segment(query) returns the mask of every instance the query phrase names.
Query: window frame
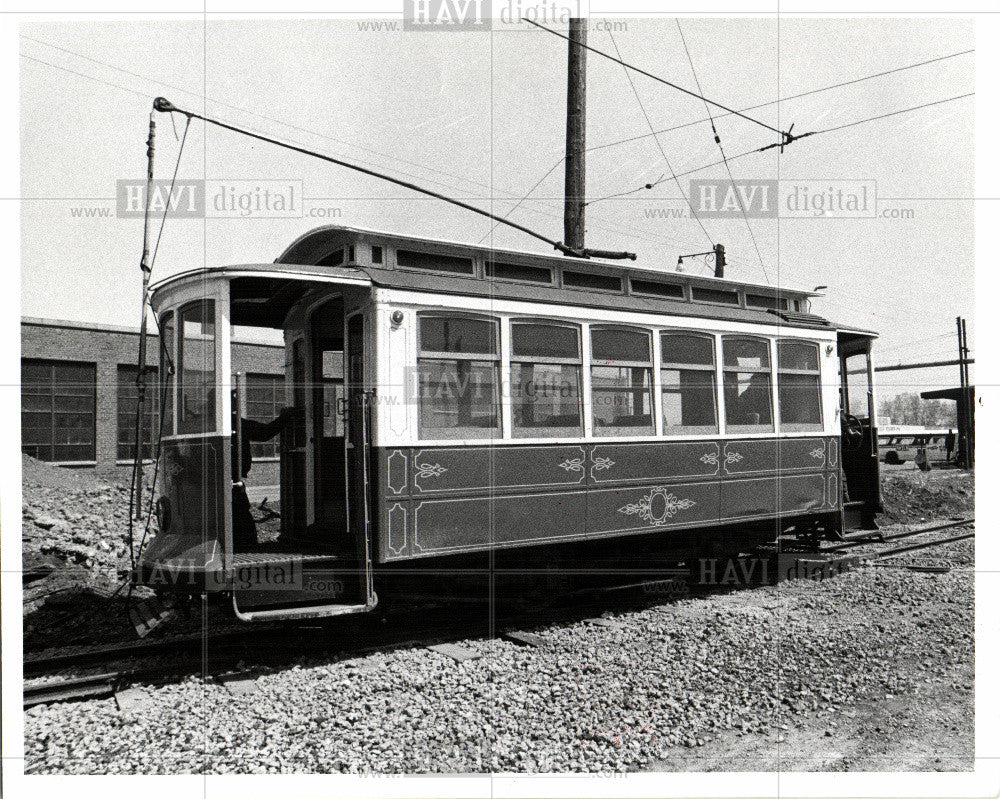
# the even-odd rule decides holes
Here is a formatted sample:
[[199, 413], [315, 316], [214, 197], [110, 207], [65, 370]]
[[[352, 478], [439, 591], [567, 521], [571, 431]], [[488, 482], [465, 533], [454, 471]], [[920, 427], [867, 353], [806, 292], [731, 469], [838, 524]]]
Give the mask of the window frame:
[[[677, 328], [665, 328], [657, 331], [657, 336], [659, 351], [658, 378], [658, 394], [660, 399], [659, 420], [659, 434], [664, 437], [673, 438], [684, 436], [703, 436], [708, 435], [717, 436], [721, 434], [720, 404], [719, 359], [717, 341], [720, 337], [713, 332], [706, 332]], [[662, 372], [667, 371], [700, 371], [711, 374], [714, 424], [710, 429], [708, 425], [692, 426], [672, 426], [668, 429], [663, 416], [663, 395], [665, 391]], [[712, 360], [710, 364], [695, 364], [666, 360], [663, 339], [672, 336], [687, 336], [703, 339], [709, 342]]]
[[175, 434], [176, 426], [176, 407], [177, 371], [176, 366], [177, 344], [176, 309], [171, 308], [164, 311], [157, 319], [159, 345], [158, 350], [159, 361], [158, 365], [160, 381], [165, 381], [158, 385], [158, 389], [161, 394], [160, 411], [163, 416], [160, 422], [160, 437], [168, 437]]
[[[510, 435], [512, 439], [562, 438], [584, 438], [586, 431], [584, 392], [584, 347], [583, 326], [578, 323], [542, 317], [513, 317], [508, 319], [509, 332], [504, 349], [507, 357], [507, 381], [510, 386], [509, 399]], [[573, 427], [541, 427], [533, 428], [517, 427], [516, 419], [513, 372], [515, 365], [544, 365], [577, 366], [578, 404], [578, 424]], [[575, 331], [577, 342], [577, 357], [537, 355], [522, 355], [514, 352], [514, 328], [519, 325], [530, 325], [567, 328]]]
[[[37, 452], [39, 447], [46, 446], [50, 457], [41, 459], [37, 454], [32, 456], [43, 462], [55, 464], [96, 464], [97, 444], [97, 382], [98, 366], [96, 362], [22, 357], [20, 363], [21, 374], [20, 387], [22, 419], [24, 413], [48, 413], [49, 440], [47, 445], [28, 444]], [[89, 444], [90, 450], [88, 458], [59, 459], [55, 458], [56, 447], [77, 446], [82, 447], [88, 444], [57, 444], [55, 440], [55, 420], [57, 413], [83, 415], [85, 411], [56, 411], [56, 396], [84, 396], [83, 394], [73, 395], [67, 394], [57, 395], [56, 388], [59, 384], [70, 385], [68, 381], [57, 381], [55, 370], [61, 366], [83, 367], [91, 370], [93, 379], [89, 382], [91, 404], [90, 417], [91, 440]], [[46, 396], [49, 400], [49, 409], [45, 411], [25, 411], [23, 407], [23, 399], [25, 395], [24, 366], [25, 362], [37, 365], [44, 365], [48, 371], [46, 382], [48, 393], [34, 396]], [[22, 425], [21, 450], [24, 453], [24, 438]], [[81, 383], [72, 385], [85, 385]]]
[[[252, 383], [256, 383], [254, 387], [258, 388], [262, 385], [259, 381], [266, 380], [271, 383], [270, 387], [274, 393], [274, 398], [271, 403], [271, 410], [267, 420], [274, 419], [279, 411], [287, 405], [286, 398], [286, 375], [280, 374], [247, 371], [244, 375], [244, 384], [246, 391], [244, 401], [247, 417], [253, 419], [259, 418], [249, 410], [251, 403], [261, 404], [259, 400], [251, 400], [250, 393]], [[274, 461], [280, 459], [280, 440], [276, 437], [266, 441], [255, 441], [244, 443], [243, 447], [250, 446], [253, 462], [261, 462]], [[273, 451], [264, 455], [264, 449], [269, 449]]]
[[212, 389], [219, 387], [217, 377], [220, 373], [219, 353], [222, 328], [219, 323], [218, 315], [220, 303], [216, 296], [196, 298], [181, 304], [175, 309], [175, 380], [176, 384], [175, 403], [176, 434], [182, 436], [199, 436], [222, 435], [219, 425], [220, 404], [222, 392], [217, 390], [213, 404], [212, 417], [208, 426], [193, 430], [182, 429], [183, 415], [182, 403], [184, 386], [184, 345], [183, 321], [186, 310], [199, 306], [210, 306], [213, 334], [202, 338], [212, 342]]
[[[430, 309], [417, 311], [415, 324], [416, 344], [415, 350], [417, 389], [416, 416], [418, 441], [450, 440], [495, 440], [504, 438], [505, 422], [504, 401], [500, 383], [503, 373], [501, 369], [504, 344], [502, 337], [502, 317], [493, 315], [450, 311], [446, 309]], [[495, 411], [495, 424], [488, 427], [432, 428], [430, 434], [421, 422], [421, 362], [436, 362], [462, 361], [471, 362], [491, 362], [493, 369], [493, 399]], [[422, 350], [422, 326], [425, 320], [433, 318], [463, 319], [490, 323], [493, 327], [494, 353], [477, 353]], [[478, 430], [483, 434], [475, 435]]]
[[[824, 414], [821, 347], [819, 342], [798, 338], [789, 338], [785, 339], [777, 339], [775, 343], [775, 384], [778, 400], [777, 406], [778, 428], [779, 432], [789, 433], [798, 432], [821, 432], [825, 429]], [[787, 423], [782, 419], [781, 396], [781, 377], [784, 374], [812, 376], [816, 377], [816, 391], [818, 403], [819, 421], [815, 423]], [[781, 349], [783, 344], [808, 345], [815, 348], [817, 369], [799, 369], [781, 368]]]
[[[587, 389], [590, 408], [590, 436], [594, 438], [621, 437], [629, 438], [646, 437], [657, 437], [657, 428], [655, 398], [658, 380], [654, 367], [655, 357], [652, 338], [654, 333], [654, 328], [628, 324], [599, 322], [589, 324], [587, 357], [588, 374]], [[650, 419], [649, 427], [610, 426], [602, 428], [597, 425], [595, 396], [597, 392], [606, 393], [635, 393], [646, 392]], [[643, 334], [647, 337], [648, 361], [616, 360], [610, 363], [594, 357], [594, 332], [614, 330]], [[648, 376], [648, 388], [594, 388], [594, 369], [607, 367], [623, 369], [646, 369]]]
[[[748, 333], [732, 333], [720, 335], [721, 406], [722, 410], [721, 416], [725, 424], [724, 429], [727, 436], [733, 434], [737, 435], [767, 433], [777, 433], [776, 406], [775, 354], [773, 341], [770, 337]], [[770, 419], [769, 423], [754, 424], [734, 424], [729, 421], [729, 408], [726, 399], [726, 374], [748, 373], [767, 374], [768, 380], [767, 395]], [[764, 345], [768, 360], [768, 367], [757, 367], [731, 366], [726, 364], [725, 348], [728, 341], [755, 341]]]

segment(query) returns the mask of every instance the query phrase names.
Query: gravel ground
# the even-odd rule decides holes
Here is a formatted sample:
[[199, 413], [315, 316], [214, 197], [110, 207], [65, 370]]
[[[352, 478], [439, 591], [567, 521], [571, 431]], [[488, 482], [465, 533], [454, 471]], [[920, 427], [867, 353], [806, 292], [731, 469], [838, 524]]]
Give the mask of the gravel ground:
[[[792, 751], [793, 740], [819, 736], [820, 743], [841, 735], [866, 751], [865, 769], [904, 769], [916, 734], [936, 757], [911, 764], [913, 768], [970, 769], [973, 755], [973, 574], [966, 564], [944, 574], [915, 573], [899, 568], [866, 567], [819, 584], [801, 581], [706, 598], [685, 598], [657, 607], [610, 617], [613, 626], [573, 623], [537, 629], [545, 644], [534, 649], [498, 639], [461, 641], [482, 657], [461, 663], [422, 648], [401, 649], [340, 662], [303, 661], [284, 671], [260, 675], [246, 692], [199, 680], [145, 691], [148, 704], [132, 711], [119, 710], [114, 700], [40, 707], [25, 712], [27, 769], [30, 773], [423, 772], [627, 771], [703, 768], [756, 769], [777, 767], [779, 752], [802, 768], [851, 768], [850, 757], [811, 757], [809, 751]], [[889, 711], [904, 698], [925, 708], [908, 729], [907, 715]], [[968, 541], [954, 545], [959, 563], [968, 556]]]
[[[964, 541], [925, 553], [907, 553], [902, 561], [951, 566], [949, 573], [915, 573], [899, 567], [868, 566], [818, 584], [802, 581], [708, 597], [664, 597], [666, 605], [606, 615], [612, 626], [565, 622], [536, 629], [544, 644], [536, 649], [493, 638], [460, 642], [481, 656], [461, 663], [418, 646], [341, 661], [303, 659], [287, 669], [262, 673], [240, 688], [202, 679], [142, 691], [146, 701], [135, 709], [120, 709], [114, 700], [41, 706], [25, 712], [26, 770], [31, 773], [456, 772], [817, 769], [892, 770], [969, 770], [973, 753], [973, 541]], [[55, 571], [32, 589], [73, 587], [25, 604], [25, 641], [39, 647], [128, 636], [123, 609], [101, 597], [123, 568], [126, 490], [34, 462], [25, 467], [23, 538], [26, 564], [48, 562]], [[927, 520], [972, 514], [974, 497], [970, 475], [945, 471], [886, 474], [886, 521], [893, 530]]]

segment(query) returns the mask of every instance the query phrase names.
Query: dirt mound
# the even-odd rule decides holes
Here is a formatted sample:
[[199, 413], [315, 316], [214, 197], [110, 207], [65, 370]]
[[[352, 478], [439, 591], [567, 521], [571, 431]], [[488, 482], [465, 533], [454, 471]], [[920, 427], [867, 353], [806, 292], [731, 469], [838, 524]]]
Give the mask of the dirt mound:
[[883, 499], [885, 507], [882, 520], [888, 523], [914, 523], [933, 520], [946, 520], [953, 517], [972, 517], [975, 511], [975, 492], [973, 474], [957, 470], [925, 472], [915, 471], [883, 473]]
[[56, 466], [40, 461], [27, 455], [22, 455], [22, 487], [27, 488], [94, 488], [106, 486], [107, 482], [99, 479], [92, 473], [88, 471], [80, 471], [69, 468]]
[[[22, 558], [25, 572], [73, 570], [74, 582], [87, 582], [85, 575], [99, 576], [104, 580], [118, 580], [126, 574], [129, 567], [128, 533], [129, 519], [129, 489], [127, 477], [124, 482], [110, 483], [92, 474], [49, 465], [26, 456], [23, 460], [22, 485]], [[143, 527], [141, 522], [135, 525], [134, 534], [141, 538]], [[147, 480], [144, 500], [148, 503], [149, 493]]]

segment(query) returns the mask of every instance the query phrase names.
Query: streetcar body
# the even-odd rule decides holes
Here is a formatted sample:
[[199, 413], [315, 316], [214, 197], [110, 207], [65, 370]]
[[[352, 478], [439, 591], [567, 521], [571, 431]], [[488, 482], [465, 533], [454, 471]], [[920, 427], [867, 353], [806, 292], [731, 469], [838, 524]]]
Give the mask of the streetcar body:
[[[401, 574], [430, 583], [469, 573], [502, 552], [509, 562], [550, 563], [554, 551], [626, 550], [657, 544], [691, 557], [725, 547], [737, 552], [788, 535], [839, 537], [854, 519], [871, 521], [880, 506], [870, 332], [841, 328], [809, 312], [810, 293], [616, 264], [504, 251], [329, 225], [305, 234], [272, 264], [211, 268], [176, 275], [154, 287], [153, 304], [162, 334], [161, 375], [177, 373], [165, 383], [157, 486], [159, 530], [142, 554], [132, 579], [163, 590], [231, 594], [236, 615], [246, 620], [334, 615], [372, 610]], [[285, 398], [293, 419], [280, 434], [280, 530], [275, 541], [247, 543], [238, 531], [245, 450], [246, 387], [230, 367], [233, 326], [280, 329], [286, 352]]]

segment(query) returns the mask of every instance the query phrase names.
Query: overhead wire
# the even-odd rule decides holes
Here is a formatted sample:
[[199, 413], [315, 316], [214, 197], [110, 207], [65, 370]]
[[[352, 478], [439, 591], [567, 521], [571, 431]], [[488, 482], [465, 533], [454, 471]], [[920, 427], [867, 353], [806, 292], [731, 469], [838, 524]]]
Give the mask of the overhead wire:
[[[898, 67], [845, 81], [812, 89], [802, 92], [740, 109], [743, 112], [756, 110], [780, 103], [832, 90], [939, 62], [974, 53], [975, 49], [969, 49]], [[710, 117], [707, 117], [656, 130], [652, 133], [641, 134], [587, 147], [585, 152], [592, 152], [686, 128], [711, 121]], [[526, 202], [541, 183], [563, 162], [564, 158], [560, 158], [528, 191], [514, 206], [517, 207]], [[607, 199], [643, 191], [644, 187], [638, 189], [602, 198]], [[731, 115], [727, 112], [715, 115], [717, 120]]]
[[[924, 66], [957, 57], [974, 53], [974, 49], [957, 52], [850, 80], [820, 87], [740, 109], [743, 112], [761, 109], [773, 105], [859, 83], [892, 74]], [[642, 134], [596, 145], [587, 148], [588, 152], [612, 147], [652, 136], [675, 131], [707, 122], [709, 118], [703, 118], [660, 129], [650, 134]], [[729, 112], [714, 116], [718, 119], [730, 116]]]
[[[820, 130], [805, 135], [819, 135], [838, 131], [860, 125], [906, 113], [974, 96], [975, 91], [918, 105]], [[604, 196], [593, 202], [625, 196], [652, 188], [665, 181], [660, 180], [636, 188]], [[678, 178], [697, 173], [725, 163], [724, 161], [718, 160], [678, 173]], [[743, 152], [737, 155], [727, 157], [729, 162], [755, 154], [774, 145], [769, 145], [765, 148], [757, 148]]]
[[[678, 188], [693, 217], [697, 221], [709, 243], [714, 247], [715, 243], [706, 228], [677, 178], [669, 159], [661, 143], [658, 138], [653, 138], [666, 166]], [[649, 128], [653, 130], [652, 122], [646, 110], [634, 81], [629, 71], [625, 68], [624, 72], [646, 122]], [[624, 65], [624, 61], [620, 59], [621, 54], [612, 32], [608, 29], [608, 33], [615, 51], [619, 56], [618, 61]]]
[[[719, 134], [708, 103], [704, 102], [715, 141], [718, 146], [734, 193], [738, 203], [745, 223], [757, 255], [760, 266], [765, 278], [765, 282], [770, 285], [771, 281], [747, 213], [744, 200], [737, 187]], [[683, 32], [679, 17], [675, 20], [694, 80], [699, 92], [703, 93], [695, 66]]]
[[[584, 43], [578, 43], [584, 48], [614, 62], [618, 63], [627, 69], [636, 72], [691, 96], [695, 97], [762, 127], [783, 136], [784, 132], [759, 120], [750, 117], [739, 111], [707, 98], [699, 94], [633, 65]], [[542, 30], [567, 41], [571, 41], [568, 36], [545, 26], [533, 20], [526, 18], [521, 19]]]
[[[60, 51], [136, 78], [179, 91], [197, 98], [295, 130], [340, 144], [413, 166], [419, 169], [453, 178], [465, 183], [496, 192], [496, 187], [475, 181], [461, 175], [397, 157], [390, 154], [338, 139], [334, 137], [229, 103], [224, 102], [172, 84], [113, 65], [78, 52], [21, 34], [22, 38]], [[147, 99], [153, 99], [155, 95], [139, 91], [21, 53], [25, 58], [77, 76], [128, 92]], [[598, 221], [593, 227], [610, 233], [625, 234], [651, 241], [670, 242], [670, 237], [637, 234], [631, 230], [619, 227], [595, 214], [592, 218]], [[530, 198], [510, 191], [500, 189], [512, 200], [517, 199], [514, 208], [520, 207]], [[532, 207], [531, 213], [555, 219], [559, 216], [541, 207]], [[459, 189], [456, 184], [425, 178], [419, 179], [468, 193], [467, 189]], [[413, 177], [417, 176], [397, 168], [396, 172]], [[560, 164], [561, 159], [549, 171], [549, 175]]]

